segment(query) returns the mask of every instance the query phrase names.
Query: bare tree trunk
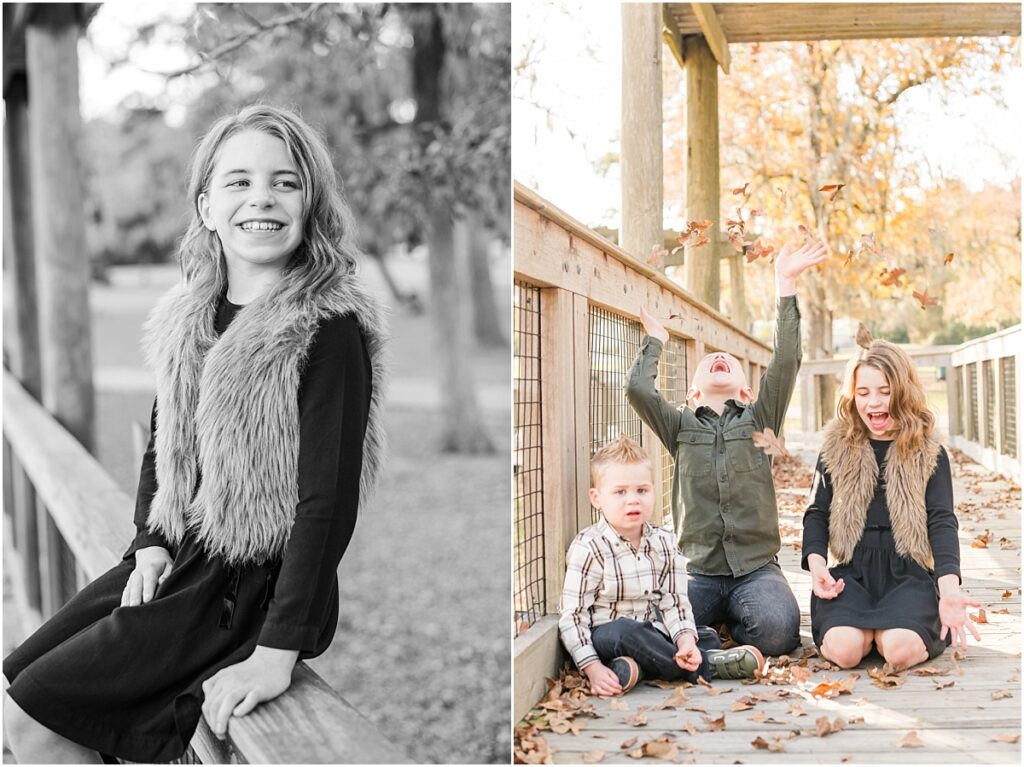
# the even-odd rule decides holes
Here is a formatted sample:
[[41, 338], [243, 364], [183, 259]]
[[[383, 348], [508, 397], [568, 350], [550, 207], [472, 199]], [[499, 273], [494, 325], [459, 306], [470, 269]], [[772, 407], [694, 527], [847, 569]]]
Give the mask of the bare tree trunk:
[[490, 241], [488, 230], [483, 226], [482, 216], [475, 212], [468, 212], [467, 217], [467, 225], [469, 230], [470, 246], [468, 256], [468, 263], [470, 279], [470, 294], [472, 298], [473, 322], [476, 340], [483, 346], [497, 348], [506, 346], [508, 342], [501, 325], [491, 274], [488, 252]]
[[[440, 360], [442, 409], [444, 418], [441, 446], [443, 451], [472, 453], [493, 452], [493, 445], [485, 430], [476, 392], [473, 370], [470, 313], [466, 291], [466, 270], [459, 263], [469, 246], [464, 221], [457, 239], [451, 210], [443, 204], [432, 203], [428, 235], [431, 308], [436, 337], [435, 341]], [[434, 133], [441, 118], [442, 103], [440, 78], [446, 51], [440, 14], [435, 6], [410, 7], [408, 18], [414, 37], [413, 58], [414, 85], [417, 103], [416, 123], [421, 141], [426, 145], [434, 140]]]

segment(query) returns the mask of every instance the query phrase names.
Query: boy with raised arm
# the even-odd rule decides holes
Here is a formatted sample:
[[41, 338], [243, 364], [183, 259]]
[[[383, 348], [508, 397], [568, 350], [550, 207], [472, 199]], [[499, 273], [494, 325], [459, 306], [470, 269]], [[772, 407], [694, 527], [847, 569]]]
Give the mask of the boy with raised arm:
[[668, 338], [667, 330], [643, 308], [640, 317], [647, 334], [626, 383], [626, 397], [632, 407], [674, 456], [673, 509], [678, 544], [688, 561], [690, 599], [696, 622], [705, 626], [725, 623], [736, 642], [756, 646], [765, 656], [790, 653], [799, 643], [799, 607], [776, 559], [781, 545], [777, 507], [770, 459], [752, 442], [752, 433], [769, 429], [780, 435], [801, 361], [800, 315], [796, 296], [797, 276], [823, 260], [827, 250], [820, 242], [810, 242], [793, 251], [785, 245], [775, 261], [777, 309], [773, 356], [762, 379], [756, 402], [740, 362], [730, 354], [715, 351], [699, 361], [686, 397], [695, 407], [666, 403], [655, 387], [659, 356]]
[[763, 667], [763, 657], [753, 646], [720, 650], [716, 632], [694, 623], [687, 597], [685, 567], [672, 534], [649, 523], [654, 505], [653, 469], [650, 458], [637, 443], [623, 435], [597, 452], [592, 460], [590, 500], [603, 516], [600, 521], [577, 534], [568, 551], [559, 625], [563, 643], [580, 670], [589, 678], [592, 694], [619, 695], [629, 691], [643, 676], [673, 680], [752, 677]]

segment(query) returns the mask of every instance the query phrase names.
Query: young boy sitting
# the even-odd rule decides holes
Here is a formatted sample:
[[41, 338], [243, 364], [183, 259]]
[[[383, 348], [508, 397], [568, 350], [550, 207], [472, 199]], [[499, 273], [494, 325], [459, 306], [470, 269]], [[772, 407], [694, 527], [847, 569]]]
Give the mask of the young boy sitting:
[[673, 511], [678, 544], [687, 558], [690, 596], [696, 622], [707, 626], [725, 622], [734, 640], [756, 646], [764, 655], [783, 655], [800, 644], [798, 604], [776, 558], [781, 545], [777, 507], [770, 461], [752, 441], [753, 432], [769, 429], [780, 435], [801, 360], [800, 317], [796, 295], [798, 275], [825, 259], [826, 249], [820, 242], [809, 242], [794, 251], [784, 246], [774, 263], [778, 298], [773, 357], [761, 381], [759, 396], [755, 402], [739, 359], [720, 351], [704, 356], [697, 365], [687, 397], [694, 401], [693, 409], [664, 401], [655, 386], [658, 362], [669, 332], [643, 308], [640, 316], [647, 334], [626, 384], [626, 400], [674, 456]]
[[602, 512], [602, 520], [580, 532], [569, 546], [559, 625], [562, 641], [579, 669], [588, 677], [593, 695], [620, 695], [632, 689], [642, 676], [674, 680], [753, 677], [763, 666], [763, 656], [750, 645], [720, 651], [716, 632], [695, 626], [687, 597], [687, 575], [673, 535], [650, 524], [655, 496], [652, 461], [638, 444], [622, 434], [618, 439], [599, 450], [592, 459], [590, 501]]

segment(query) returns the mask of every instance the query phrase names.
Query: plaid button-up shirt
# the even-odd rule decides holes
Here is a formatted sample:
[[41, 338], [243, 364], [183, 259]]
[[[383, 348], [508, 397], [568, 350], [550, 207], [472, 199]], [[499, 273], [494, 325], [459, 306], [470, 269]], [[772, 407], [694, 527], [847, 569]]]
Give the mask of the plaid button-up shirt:
[[582, 531], [572, 541], [567, 554], [566, 575], [561, 599], [559, 627], [562, 641], [579, 669], [600, 660], [591, 640], [591, 628], [622, 618], [651, 622], [674, 640], [685, 631], [697, 634], [687, 593], [687, 577], [684, 560], [677, 547], [674, 535], [668, 531], [645, 524], [639, 547], [635, 548], [603, 519]]

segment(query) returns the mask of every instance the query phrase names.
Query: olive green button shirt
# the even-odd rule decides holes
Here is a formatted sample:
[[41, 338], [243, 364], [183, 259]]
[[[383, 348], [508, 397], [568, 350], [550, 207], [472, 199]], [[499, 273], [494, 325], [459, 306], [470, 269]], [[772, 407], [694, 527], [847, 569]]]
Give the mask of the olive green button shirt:
[[659, 340], [646, 336], [626, 383], [626, 399], [643, 420], [675, 457], [672, 502], [678, 544], [688, 560], [688, 571], [699, 574], [742, 576], [774, 560], [781, 546], [775, 490], [771, 470], [771, 459], [752, 443], [752, 433], [769, 428], [780, 435], [801, 361], [800, 315], [796, 296], [778, 298], [773, 356], [761, 380], [757, 401], [748, 405], [728, 399], [720, 416], [705, 405], [694, 409], [665, 402], [654, 386], [663, 345]]

